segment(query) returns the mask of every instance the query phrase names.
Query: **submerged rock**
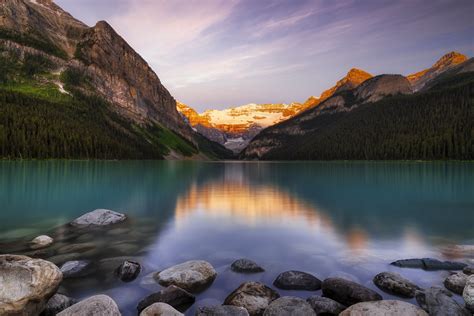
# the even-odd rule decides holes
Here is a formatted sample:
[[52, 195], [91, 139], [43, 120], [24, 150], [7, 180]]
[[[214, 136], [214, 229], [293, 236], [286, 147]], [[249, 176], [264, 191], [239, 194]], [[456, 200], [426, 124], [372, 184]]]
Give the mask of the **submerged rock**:
[[444, 286], [448, 289], [457, 294], [462, 295], [465, 286], [468, 278], [468, 275], [465, 274], [461, 272], [460, 272], [453, 274], [448, 277], [444, 280]]
[[141, 301], [139, 303], [137, 307], [138, 312], [142, 311], [149, 306], [155, 303], [165, 303], [175, 308], [179, 309], [183, 308], [188, 307], [195, 302], [195, 297], [190, 293], [176, 286], [172, 285], [156, 293], [154, 293], [148, 296]]
[[211, 264], [205, 261], [199, 260], [192, 260], [194, 261], [189, 261], [176, 265], [157, 273], [155, 276], [159, 283], [164, 286], [175, 285], [188, 291], [195, 292], [199, 291], [209, 286], [214, 280], [217, 274], [217, 273]]
[[90, 315], [99, 316], [122, 316], [117, 305], [113, 299], [108, 296], [104, 295], [97, 295], [88, 298], [75, 304], [68, 308], [57, 314], [57, 316], [92, 316]]
[[323, 281], [322, 285], [322, 289], [324, 296], [331, 298], [344, 305], [349, 306], [361, 302], [382, 300], [381, 295], [374, 291], [359, 284], [345, 279], [339, 278], [328, 278]]
[[463, 273], [467, 275], [471, 275], [474, 274], [474, 265], [470, 265], [463, 268]]
[[165, 303], [154, 303], [143, 310], [140, 314], [140, 316], [183, 316], [185, 315], [181, 313], [175, 309], [171, 306]]
[[309, 303], [302, 299], [297, 297], [290, 297], [288, 296], [279, 298], [270, 303], [270, 304], [265, 310], [263, 316], [284, 316], [288, 315], [297, 316], [316, 316], [316, 312], [314, 311]]
[[231, 268], [231, 270], [235, 272], [246, 273], [255, 273], [264, 272], [265, 270], [256, 263], [254, 261], [247, 259], [239, 259], [232, 263]]
[[68, 261], [75, 261], [80, 259], [83, 258], [83, 255], [79, 253], [71, 253], [67, 254], [58, 255], [45, 259], [57, 265], [58, 266], [60, 266]]
[[63, 276], [66, 280], [68, 278], [73, 278], [82, 277], [87, 275], [91, 273], [91, 261], [87, 260], [76, 260], [72, 261], [68, 261], [63, 264], [60, 269], [63, 274]]
[[441, 288], [437, 287], [432, 287], [423, 291], [417, 291], [415, 295], [416, 300], [419, 305], [431, 316], [443, 316], [447, 315], [460, 316], [467, 316], [471, 314], [468, 311], [460, 305], [451, 297], [451, 293]]
[[257, 282], [246, 282], [242, 284], [227, 297], [224, 302], [224, 305], [228, 305], [239, 306], [244, 308], [248, 311], [250, 315], [262, 315], [264, 311], [268, 306], [271, 302], [280, 297], [278, 293], [264, 284]]
[[362, 302], [351, 306], [338, 315], [343, 316], [378, 316], [382, 315], [419, 316], [428, 316], [428, 314], [422, 309], [412, 304], [406, 302], [395, 300], [382, 300], [384, 301], [368, 302]]
[[96, 244], [92, 242], [88, 242], [84, 243], [80, 243], [68, 244], [64, 246], [63, 246], [57, 250], [59, 254], [78, 253], [83, 253], [97, 248]]
[[50, 237], [46, 235], [42, 235], [33, 239], [30, 243], [30, 248], [33, 249], [39, 249], [44, 248], [50, 246], [54, 242], [53, 238]]
[[77, 301], [76, 300], [61, 294], [55, 294], [47, 303], [45, 308], [41, 316], [54, 316], [58, 314], [60, 312], [73, 305], [77, 303]]
[[130, 261], [125, 261], [116, 269], [116, 274], [119, 278], [120, 279], [125, 282], [130, 282], [134, 280], [138, 276], [141, 271], [141, 266], [138, 262]]
[[333, 300], [329, 298], [318, 296], [312, 296], [307, 299], [307, 301], [311, 306], [318, 316], [319, 315], [339, 315], [346, 307], [338, 302]]
[[374, 284], [382, 290], [391, 294], [409, 298], [414, 298], [416, 290], [422, 290], [417, 285], [406, 279], [401, 276], [400, 274], [391, 272], [383, 272], [376, 275], [373, 280]]
[[62, 275], [59, 269], [53, 263], [39, 259], [32, 259], [26, 256], [8, 255], [0, 255], [0, 315], [38, 315], [44, 308], [47, 302], [56, 291], [62, 279]]
[[428, 258], [423, 258], [421, 259], [408, 259], [398, 260], [391, 263], [392, 265], [404, 268], [420, 268], [426, 270], [461, 270], [468, 265], [460, 262], [440, 261], [436, 259]]
[[113, 211], [105, 209], [97, 209], [93, 211], [88, 213], [87, 213], [72, 221], [69, 225], [80, 228], [93, 227], [103, 227], [108, 226], [122, 222], [126, 220], [127, 216], [123, 214]]
[[287, 271], [280, 274], [276, 279], [273, 284], [277, 287], [281, 289], [290, 290], [298, 290], [315, 291], [321, 289], [321, 280], [308, 273], [299, 271]]
[[248, 312], [245, 308], [236, 306], [224, 305], [217, 305], [213, 306], [209, 306], [201, 307], [197, 309], [196, 316], [249, 316]]
[[470, 275], [468, 278], [467, 282], [462, 295], [466, 305], [466, 308], [470, 310], [473, 314], [474, 312], [474, 275]]

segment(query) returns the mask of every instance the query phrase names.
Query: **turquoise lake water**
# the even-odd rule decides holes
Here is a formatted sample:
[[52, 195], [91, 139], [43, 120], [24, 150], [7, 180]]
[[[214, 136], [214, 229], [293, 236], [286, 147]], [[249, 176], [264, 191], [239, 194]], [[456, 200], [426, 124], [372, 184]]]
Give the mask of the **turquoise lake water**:
[[[453, 252], [453, 245], [474, 245], [474, 163], [442, 162], [314, 162], [310, 163], [118, 161], [1, 161], [0, 166], [0, 252], [25, 253], [16, 246], [42, 233], [49, 233], [80, 215], [98, 208], [105, 208], [128, 214], [131, 220], [128, 226], [94, 235], [75, 236], [59, 242], [50, 252], [38, 256], [46, 258], [68, 253], [66, 245], [85, 244], [83, 251], [74, 251], [76, 257], [90, 259], [98, 263], [107, 258], [124, 256], [137, 258], [145, 267], [138, 279], [130, 283], [122, 283], [97, 272], [84, 279], [65, 281], [60, 291], [79, 298], [98, 293], [109, 294], [117, 301], [125, 315], [135, 315], [137, 302], [160, 287], [149, 278], [152, 272], [192, 259], [208, 260], [216, 269], [219, 275], [210, 288], [197, 295], [197, 303], [186, 311], [191, 316], [197, 306], [222, 303], [225, 297], [243, 281], [257, 280], [270, 285], [279, 273], [291, 269], [309, 272], [322, 279], [329, 276], [346, 275], [390, 298], [395, 298], [380, 291], [371, 282], [374, 275], [383, 271], [395, 271], [423, 286], [441, 285], [448, 272], [431, 272], [393, 267], [388, 264], [397, 259], [423, 257], [472, 262], [474, 254]], [[267, 270], [263, 274], [243, 275], [230, 271], [230, 263], [242, 257], [253, 259]], [[278, 290], [280, 294], [307, 297], [321, 292], [288, 291]]]

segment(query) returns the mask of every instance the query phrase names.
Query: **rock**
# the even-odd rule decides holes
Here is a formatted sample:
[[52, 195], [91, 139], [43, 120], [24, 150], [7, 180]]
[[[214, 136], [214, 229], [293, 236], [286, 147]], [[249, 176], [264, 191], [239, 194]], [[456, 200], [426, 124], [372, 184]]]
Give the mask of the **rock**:
[[227, 297], [224, 302], [224, 305], [228, 305], [239, 306], [244, 308], [248, 311], [250, 315], [263, 315], [264, 310], [266, 309], [271, 302], [280, 297], [280, 296], [277, 292], [263, 284], [258, 282], [246, 282], [242, 284]]
[[121, 316], [120, 312], [117, 305], [113, 299], [108, 296], [104, 295], [97, 295], [88, 298], [75, 304], [68, 308], [57, 314], [57, 316], [88, 316], [92, 315], [97, 316]]
[[45, 308], [41, 316], [54, 316], [60, 312], [73, 305], [77, 303], [76, 300], [61, 294], [55, 294], [47, 303]]
[[62, 279], [62, 275], [59, 269], [53, 263], [39, 259], [32, 259], [26, 256], [8, 255], [0, 255], [0, 315], [37, 315], [43, 310], [47, 302], [56, 291]]
[[416, 290], [422, 290], [417, 285], [406, 279], [401, 276], [400, 274], [391, 272], [383, 272], [376, 275], [373, 280], [374, 284], [382, 290], [388, 293], [400, 296], [410, 298], [414, 298]]
[[470, 265], [463, 268], [463, 273], [467, 275], [471, 275], [474, 274], [474, 265]]
[[343, 305], [329, 298], [317, 296], [312, 296], [307, 299], [307, 301], [311, 306], [318, 316], [319, 315], [339, 315], [339, 313], [343, 311], [346, 307]]
[[423, 291], [417, 291], [415, 295], [416, 300], [421, 307], [431, 316], [441, 316], [450, 315], [467, 316], [471, 314], [455, 301], [451, 296], [452, 294], [445, 290], [441, 288], [436, 287], [432, 287]]
[[103, 227], [119, 223], [125, 221], [127, 218], [127, 216], [123, 214], [109, 210], [103, 209], [97, 209], [93, 211], [88, 213], [87, 213], [72, 221], [69, 225], [80, 228], [91, 227]]
[[119, 278], [120, 279], [125, 282], [129, 282], [134, 280], [138, 276], [141, 271], [141, 266], [138, 262], [130, 261], [125, 261], [117, 268], [116, 273]]
[[468, 278], [468, 275], [465, 274], [461, 272], [460, 272], [453, 274], [448, 277], [444, 280], [444, 286], [448, 289], [457, 294], [462, 295], [465, 286]]
[[42, 235], [33, 239], [30, 243], [30, 248], [33, 249], [38, 249], [47, 247], [51, 245], [54, 241], [52, 238], [46, 235]]
[[93, 249], [97, 248], [96, 244], [92, 242], [88, 242], [86, 243], [68, 244], [59, 248], [57, 251], [61, 254], [74, 253], [83, 253]]
[[461, 270], [468, 265], [460, 262], [440, 261], [436, 259], [428, 258], [424, 258], [422, 259], [405, 259], [396, 261], [391, 263], [392, 265], [404, 268], [420, 268], [426, 270]]
[[63, 274], [63, 276], [66, 280], [68, 278], [73, 278], [82, 277], [87, 275], [91, 273], [91, 261], [87, 260], [76, 260], [72, 261], [68, 261], [63, 264], [60, 269]]
[[196, 314], [196, 316], [249, 316], [248, 312], [245, 308], [236, 306], [224, 305], [215, 305], [217, 306], [202, 307], [198, 308]]
[[304, 300], [300, 298], [286, 296], [288, 297], [282, 297], [275, 300], [266, 308], [263, 315], [266, 316], [284, 316], [288, 315], [297, 316], [309, 316], [313, 315], [316, 316], [316, 312], [312, 308], [310, 304]]
[[462, 295], [466, 305], [467, 309], [469, 309], [473, 314], [474, 312], [474, 275], [470, 275], [468, 278], [467, 282]]
[[172, 285], [156, 293], [154, 293], [148, 296], [141, 301], [139, 303], [137, 307], [138, 312], [142, 311], [149, 306], [155, 303], [165, 303], [175, 308], [179, 309], [183, 307], [187, 307], [194, 303], [195, 299], [193, 295], [186, 291], [176, 286]]
[[339, 278], [328, 278], [323, 281], [322, 285], [322, 289], [324, 296], [331, 298], [344, 305], [349, 306], [361, 302], [382, 300], [382, 297], [378, 293], [359, 284], [345, 279]]
[[183, 316], [185, 315], [181, 313], [175, 309], [171, 306], [165, 303], [154, 303], [143, 310], [140, 314], [140, 316]]
[[239, 259], [234, 262], [233, 262], [231, 266], [231, 270], [235, 272], [246, 273], [253, 273], [264, 272], [265, 270], [253, 261], [248, 259]]
[[296, 271], [287, 271], [280, 274], [273, 283], [276, 287], [287, 290], [298, 290], [315, 291], [321, 289], [321, 280], [320, 280], [312, 275], [304, 272]]
[[403, 316], [428, 316], [428, 314], [422, 309], [412, 304], [406, 302], [395, 300], [382, 300], [384, 301], [368, 302], [362, 302], [351, 306], [338, 315], [343, 316], [377, 316], [381, 315], [390, 316], [394, 316], [398, 315]]
[[155, 277], [161, 285], [165, 286], [174, 285], [191, 292], [196, 292], [202, 290], [210, 285], [214, 280], [217, 274], [211, 264], [205, 261], [197, 260], [189, 261], [174, 266], [157, 273]]
[[60, 266], [68, 261], [73, 261], [78, 260], [83, 257], [83, 255], [79, 253], [71, 253], [67, 254], [58, 255], [45, 259], [57, 265], [58, 266]]

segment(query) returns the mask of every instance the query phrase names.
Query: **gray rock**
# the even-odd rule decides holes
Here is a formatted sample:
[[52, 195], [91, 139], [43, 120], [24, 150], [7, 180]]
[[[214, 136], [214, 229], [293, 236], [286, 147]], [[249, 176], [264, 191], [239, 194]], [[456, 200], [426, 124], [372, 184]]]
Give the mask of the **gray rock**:
[[316, 316], [316, 312], [312, 308], [310, 304], [304, 300], [300, 298], [286, 296], [288, 297], [282, 297], [275, 300], [266, 308], [263, 315], [266, 316], [284, 316], [288, 315], [295, 316], [309, 316], [313, 315]]
[[117, 268], [116, 273], [118, 277], [118, 278], [125, 282], [130, 282], [134, 280], [139, 274], [141, 270], [141, 266], [138, 262], [130, 261], [125, 261]]
[[422, 290], [417, 285], [406, 279], [401, 276], [400, 274], [391, 272], [383, 272], [376, 275], [373, 280], [374, 284], [382, 290], [391, 294], [409, 298], [414, 298], [416, 290]]
[[460, 305], [451, 297], [451, 293], [441, 288], [436, 287], [432, 287], [423, 291], [417, 291], [415, 295], [416, 300], [421, 307], [432, 316], [443, 316], [447, 315], [454, 316], [467, 316], [471, 314], [468, 311]]
[[77, 303], [78, 302], [74, 299], [61, 294], [56, 294], [52, 297], [51, 297], [47, 303], [45, 308], [41, 316], [54, 316], [60, 312], [73, 305]]
[[164, 286], [174, 285], [191, 292], [201, 291], [210, 285], [214, 280], [217, 274], [217, 273], [211, 264], [205, 261], [199, 260], [192, 260], [194, 261], [189, 261], [176, 265], [157, 273], [155, 277], [159, 283]]
[[280, 297], [278, 293], [264, 284], [257, 282], [246, 282], [242, 284], [227, 297], [224, 302], [224, 305], [228, 305], [239, 306], [244, 308], [248, 311], [250, 315], [263, 315], [264, 310], [266, 309], [271, 302]]
[[329, 298], [317, 296], [312, 296], [307, 299], [307, 301], [311, 306], [318, 316], [319, 315], [339, 315], [346, 307], [343, 305]]
[[83, 258], [83, 255], [79, 253], [68, 253], [70, 254], [55, 255], [57, 256], [50, 257], [45, 260], [47, 260], [57, 265], [57, 266], [61, 266], [63, 264], [68, 261], [74, 261]]
[[236, 306], [224, 305], [218, 305], [214, 306], [209, 306], [201, 307], [197, 309], [196, 316], [249, 316], [248, 312], [245, 308]]
[[463, 263], [457, 262], [444, 261], [440, 261], [436, 259], [428, 258], [424, 258], [420, 259], [405, 259], [396, 261], [391, 263], [392, 265], [404, 268], [420, 268], [426, 270], [461, 270], [467, 265]]
[[74, 278], [86, 276], [92, 273], [91, 265], [92, 267], [91, 261], [87, 260], [76, 260], [72, 261], [68, 261], [63, 264], [60, 269], [63, 274], [64, 279], [70, 278]]
[[195, 297], [191, 294], [183, 289], [173, 285], [172, 285], [156, 293], [154, 293], [148, 296], [141, 301], [139, 303], [137, 307], [138, 312], [142, 311], [149, 306], [155, 303], [165, 303], [177, 309], [187, 308], [188, 307], [195, 302]]
[[140, 314], [140, 316], [183, 316], [185, 315], [181, 313], [175, 309], [171, 306], [165, 303], [154, 303], [143, 310]]
[[321, 289], [321, 280], [308, 273], [299, 271], [287, 271], [280, 274], [273, 283], [276, 287], [287, 290], [298, 290], [315, 291]]
[[33, 239], [30, 243], [30, 248], [33, 249], [39, 249], [44, 248], [49, 246], [54, 242], [53, 238], [50, 237], [46, 235], [42, 235]]
[[39, 259], [32, 259], [26, 256], [6, 255], [0, 255], [0, 315], [38, 315], [44, 308], [48, 300], [56, 291], [62, 279], [62, 275], [59, 269], [53, 263]]
[[470, 265], [463, 268], [463, 273], [467, 275], [471, 275], [474, 274], [474, 265]]
[[474, 275], [470, 275], [468, 278], [467, 282], [462, 295], [466, 305], [467, 309], [469, 309], [473, 314], [474, 312]]
[[243, 273], [255, 273], [264, 272], [264, 269], [258, 265], [258, 264], [251, 260], [247, 259], [239, 259], [232, 263], [231, 267], [232, 271]]
[[99, 316], [122, 316], [117, 305], [111, 297], [104, 295], [97, 295], [88, 298], [75, 304], [68, 308], [57, 314], [57, 316], [92, 316], [90, 315]]
[[108, 226], [122, 222], [126, 220], [127, 216], [123, 214], [109, 210], [103, 209], [97, 209], [93, 211], [88, 213], [87, 213], [72, 221], [69, 225], [80, 228], [93, 227], [103, 227]]
[[323, 281], [322, 286], [323, 295], [332, 299], [333, 299], [342, 304], [348, 306], [361, 302], [383, 300], [380, 294], [359, 284], [345, 279], [339, 278], [328, 278]]
[[390, 316], [394, 316], [398, 315], [402, 316], [428, 316], [428, 314], [422, 309], [412, 304], [406, 302], [395, 300], [382, 300], [384, 301], [368, 302], [362, 302], [351, 306], [342, 312], [339, 316], [377, 316], [381, 315]]
[[462, 295], [465, 286], [468, 278], [468, 275], [465, 274], [461, 272], [460, 272], [453, 274], [448, 277], [444, 280], [444, 286], [448, 289], [457, 294]]

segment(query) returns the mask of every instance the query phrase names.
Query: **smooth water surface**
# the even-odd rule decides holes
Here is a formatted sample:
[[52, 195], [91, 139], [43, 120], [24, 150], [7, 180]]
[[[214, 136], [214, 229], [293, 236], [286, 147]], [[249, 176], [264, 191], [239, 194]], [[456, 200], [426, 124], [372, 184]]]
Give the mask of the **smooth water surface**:
[[[279, 163], [130, 161], [125, 162], [44, 161], [14, 162], [4, 161], [0, 163], [0, 242], [6, 244], [0, 252], [27, 252], [15, 246], [40, 234], [49, 232], [86, 212], [99, 208], [107, 208], [128, 214], [131, 219], [127, 226], [95, 234], [85, 234], [58, 241], [52, 249], [35, 255], [47, 258], [74, 252], [73, 258], [88, 258], [97, 262], [98, 272], [83, 279], [65, 281], [60, 290], [78, 298], [104, 292], [116, 299], [125, 315], [135, 315], [137, 302], [149, 294], [162, 288], [151, 279], [151, 273], [187, 260], [200, 259], [209, 261], [218, 270], [218, 277], [210, 288], [197, 295], [197, 303], [186, 312], [192, 316], [196, 306], [221, 303], [228, 294], [245, 280], [257, 280], [270, 285], [279, 273], [289, 269], [310, 272], [322, 279], [330, 276], [345, 275], [376, 290], [371, 281], [374, 275], [383, 271], [395, 271], [423, 286], [440, 285], [447, 273], [398, 268], [388, 265], [392, 260], [415, 257], [429, 257], [470, 262], [474, 254], [452, 253], [452, 245], [474, 244], [474, 163], [422, 162], [347, 162]], [[103, 258], [131, 256], [143, 263], [144, 268], [138, 279], [130, 283], [123, 283], [112, 278], [113, 265], [105, 265]], [[267, 270], [262, 274], [244, 275], [230, 271], [230, 263], [241, 257], [253, 259]], [[287, 291], [279, 290], [280, 294], [307, 297], [321, 292]], [[70, 246], [75, 244], [84, 245], [71, 251]], [[387, 298], [393, 297], [376, 289]]]

